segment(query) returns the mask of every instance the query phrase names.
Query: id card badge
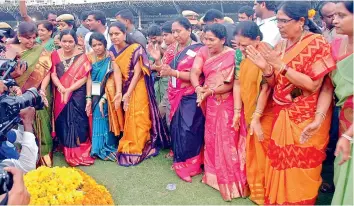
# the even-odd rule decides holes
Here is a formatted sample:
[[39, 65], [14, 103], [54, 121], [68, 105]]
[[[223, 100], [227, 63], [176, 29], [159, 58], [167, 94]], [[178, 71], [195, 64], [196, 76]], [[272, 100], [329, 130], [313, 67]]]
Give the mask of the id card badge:
[[177, 84], [177, 80], [176, 77], [172, 77], [171, 81], [173, 88], [176, 88]]
[[196, 52], [194, 52], [194, 51], [189, 49], [186, 53], [187, 55], [193, 58], [196, 56]]
[[100, 96], [101, 94], [101, 89], [100, 82], [94, 81], [92, 83], [92, 95], [96, 96]]

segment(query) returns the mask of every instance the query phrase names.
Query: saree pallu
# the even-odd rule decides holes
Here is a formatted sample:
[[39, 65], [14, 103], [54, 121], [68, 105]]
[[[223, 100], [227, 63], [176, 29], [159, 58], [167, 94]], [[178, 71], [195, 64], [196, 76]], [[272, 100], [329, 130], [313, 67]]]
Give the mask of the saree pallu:
[[[230, 201], [234, 198], [245, 197], [249, 194], [246, 178], [245, 158], [246, 142], [246, 130], [245, 125], [244, 116], [241, 112], [240, 128], [237, 132], [232, 127], [232, 123], [234, 112], [234, 105], [232, 92], [225, 93], [207, 97], [206, 106], [205, 139], [204, 164], [205, 172], [202, 179], [202, 182], [220, 191], [222, 198], [226, 201]], [[227, 49], [218, 55], [210, 58], [208, 58], [208, 47], [202, 47], [198, 53], [205, 62], [203, 66], [203, 73], [206, 79], [204, 85], [214, 89], [225, 84], [232, 84], [234, 76], [234, 71], [235, 63], [234, 58], [235, 50]]]
[[[96, 156], [104, 160], [108, 160], [115, 161], [117, 160], [116, 155], [118, 144], [118, 139], [110, 130], [109, 120], [108, 115], [108, 107], [109, 102], [105, 103], [103, 108], [104, 116], [103, 118], [98, 104], [101, 96], [94, 96], [94, 100], [92, 106], [93, 106], [92, 123], [92, 145], [91, 156], [96, 157]], [[111, 58], [106, 58], [102, 60], [93, 64], [92, 63], [91, 77], [92, 81], [101, 83], [101, 90], [103, 90], [100, 95], [103, 95], [104, 90], [105, 86], [103, 83], [104, 79], [108, 78], [114, 72], [110, 70], [110, 66]]]
[[[173, 157], [173, 167], [177, 175], [183, 180], [188, 182], [192, 181], [191, 177], [199, 174], [202, 172], [201, 165], [203, 162], [203, 157], [202, 153], [204, 141], [204, 127], [205, 119], [202, 111], [200, 107], [198, 107], [196, 102], [197, 97], [194, 91], [194, 88], [189, 81], [184, 81], [180, 79], [176, 79], [176, 83], [175, 88], [171, 79], [169, 83], [168, 94], [171, 107], [170, 117], [171, 119], [171, 125], [170, 129], [171, 133]], [[193, 44], [186, 48], [177, 55], [174, 58], [170, 63], [170, 67], [181, 72], [190, 72], [194, 61], [194, 57], [187, 55], [187, 51], [197, 52], [202, 46], [201, 44]]]
[[[94, 159], [90, 157], [91, 143], [89, 136], [89, 122], [85, 111], [86, 103], [85, 97], [86, 95], [86, 83], [70, 94], [67, 104], [62, 103], [62, 96], [56, 87], [55, 94], [54, 113], [56, 137], [59, 139], [59, 143], [63, 150], [66, 162], [71, 166], [77, 166], [81, 165], [86, 166], [90, 165], [94, 163]], [[85, 54], [79, 54], [75, 56], [74, 62], [66, 72], [63, 62], [62, 63], [57, 52], [52, 52], [52, 60], [53, 64], [52, 71], [56, 73], [62, 85], [66, 88], [68, 88], [78, 80], [87, 77], [91, 69], [91, 64]]]
[[[342, 107], [339, 115], [339, 136], [346, 132], [353, 123], [353, 88], [354, 84], [353, 79], [353, 54], [351, 54], [340, 56], [339, 52], [340, 50], [342, 39], [335, 39], [332, 44], [333, 51], [337, 61], [337, 69], [331, 73], [331, 77], [333, 84], [335, 87], [335, 94], [339, 101], [336, 105]], [[353, 163], [352, 158], [354, 157], [353, 144], [351, 143], [350, 154], [351, 158], [346, 162], [342, 165], [338, 165], [338, 164], [342, 158], [341, 154], [335, 159], [334, 164], [334, 176], [335, 190], [334, 195], [332, 201], [332, 205], [353, 205]]]
[[[267, 154], [265, 173], [265, 204], [314, 204], [318, 194], [318, 190], [322, 182], [321, 175], [322, 163], [326, 156], [325, 152], [326, 146], [329, 140], [329, 133], [331, 118], [331, 108], [327, 113], [326, 117], [318, 131], [314, 133], [308, 141], [303, 144], [300, 143], [300, 136], [305, 127], [312, 123], [315, 115], [320, 89], [306, 96], [302, 94], [301, 90], [294, 85], [284, 76], [276, 74], [276, 84], [274, 88], [273, 98], [275, 105], [273, 109], [274, 113], [274, 119], [272, 131]], [[287, 50], [282, 60], [288, 66], [297, 71], [307, 75], [313, 80], [318, 80], [322, 78], [335, 68], [334, 60], [331, 55], [331, 51], [330, 46], [321, 35], [313, 34], [308, 34], [300, 43], [295, 45]], [[278, 44], [276, 49], [280, 49]], [[286, 44], [281, 42], [280, 45]]]
[[[17, 84], [21, 87], [22, 93], [33, 87], [37, 89], [39, 88], [43, 80], [50, 71], [52, 64], [50, 54], [51, 53], [47, 51], [41, 46], [35, 46], [34, 48], [25, 52], [21, 56], [21, 60], [26, 61], [28, 65], [28, 69], [24, 72], [25, 73], [16, 79]], [[52, 152], [53, 144], [51, 134], [52, 128], [51, 124], [52, 110], [52, 96], [51, 87], [49, 84], [46, 90], [46, 95], [48, 102], [49, 107], [45, 107], [41, 110], [37, 110], [35, 116], [34, 125], [34, 132], [40, 143], [39, 150], [39, 155], [40, 157], [37, 165], [40, 166], [42, 165], [50, 167], [52, 166]]]
[[112, 45], [111, 50], [116, 57], [115, 61], [121, 70], [123, 83], [123, 95], [126, 93], [132, 80], [134, 73], [134, 68], [137, 63], [140, 66], [143, 74], [139, 79], [129, 99], [129, 104], [128, 109], [124, 114], [124, 130], [122, 139], [119, 142], [117, 158], [120, 165], [127, 166], [137, 165], [147, 158], [158, 155], [160, 148], [169, 146], [170, 142], [169, 138], [166, 133], [166, 129], [163, 124], [159, 113], [154, 94], [153, 83], [147, 57], [143, 48], [137, 44], [133, 44], [127, 46], [118, 53]]
[[[55, 50], [55, 48], [54, 39], [52, 38], [50, 38], [46, 43], [45, 45], [42, 45], [46, 51], [47, 51], [51, 52]], [[42, 42], [39, 38], [38, 36], [36, 40], [36, 41], [38, 44], [42, 44]]]
[[[269, 99], [267, 105], [260, 120], [264, 135], [264, 139], [261, 143], [255, 133], [251, 136], [249, 132], [247, 133], [246, 154], [246, 168], [247, 180], [250, 190], [250, 199], [254, 202], [261, 205], [264, 204], [264, 189], [265, 167], [266, 154], [271, 133], [273, 119], [272, 110], [272, 101]], [[239, 74], [240, 88], [241, 97], [245, 115], [246, 127], [249, 128], [252, 118], [252, 116], [256, 108], [257, 102], [263, 82], [261, 70], [247, 58], [241, 62]]]

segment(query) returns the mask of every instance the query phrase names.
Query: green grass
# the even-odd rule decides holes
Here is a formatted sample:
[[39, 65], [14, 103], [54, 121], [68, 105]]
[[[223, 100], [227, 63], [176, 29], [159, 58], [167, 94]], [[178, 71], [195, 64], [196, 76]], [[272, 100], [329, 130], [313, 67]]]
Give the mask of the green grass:
[[[206, 185], [201, 182], [201, 175], [197, 176], [193, 178], [193, 183], [187, 183], [179, 179], [171, 169], [172, 160], [169, 160], [163, 157], [167, 152], [163, 150], [159, 156], [146, 160], [137, 166], [129, 167], [118, 166], [116, 163], [98, 160], [92, 166], [86, 167], [79, 167], [84, 171], [95, 179], [99, 184], [103, 184], [112, 194], [115, 204], [124, 205], [211, 205], [252, 205], [253, 203], [248, 199], [237, 198], [230, 202], [223, 201], [219, 192]], [[62, 154], [56, 153], [54, 156], [54, 162], [56, 166], [67, 166]], [[330, 204], [330, 198], [320, 196], [318, 204]], [[176, 190], [172, 191], [167, 190], [166, 186], [171, 183], [176, 184]]]

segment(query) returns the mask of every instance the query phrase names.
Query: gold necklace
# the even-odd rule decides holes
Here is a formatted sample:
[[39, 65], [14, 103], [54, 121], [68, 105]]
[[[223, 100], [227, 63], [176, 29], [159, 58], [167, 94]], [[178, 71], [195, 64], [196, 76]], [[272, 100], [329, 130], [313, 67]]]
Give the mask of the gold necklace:
[[[284, 43], [283, 41], [282, 48], [282, 53], [281, 58], [282, 60], [285, 54], [285, 52], [288, 47], [288, 41], [287, 39]], [[305, 32], [302, 32], [301, 37], [300, 35], [299, 41], [297, 41], [296, 45], [300, 44], [303, 39]], [[294, 44], [296, 43], [292, 44], [292, 47]]]

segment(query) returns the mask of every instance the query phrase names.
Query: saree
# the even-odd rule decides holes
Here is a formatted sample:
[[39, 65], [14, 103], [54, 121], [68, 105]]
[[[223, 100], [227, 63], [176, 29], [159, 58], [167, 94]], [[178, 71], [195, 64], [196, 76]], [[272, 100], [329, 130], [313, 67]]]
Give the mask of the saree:
[[[339, 136], [346, 132], [353, 123], [353, 78], [353, 54], [344, 55], [340, 55], [339, 52], [341, 44], [342, 39], [337, 39], [333, 41], [332, 45], [334, 56], [337, 61], [337, 69], [331, 73], [331, 77], [333, 84], [335, 88], [334, 92], [339, 101], [338, 101], [337, 105], [341, 108], [339, 116]], [[351, 143], [351, 150], [350, 154], [351, 158], [346, 162], [342, 165], [338, 165], [338, 164], [342, 158], [341, 154], [335, 159], [334, 164], [334, 176], [335, 190], [334, 195], [332, 201], [332, 205], [353, 205], [353, 164], [352, 157], [354, 156], [353, 145]]]
[[[272, 103], [269, 99], [267, 105], [260, 120], [265, 139], [260, 143], [256, 134], [250, 135], [250, 132], [247, 133], [246, 154], [246, 168], [247, 180], [250, 191], [250, 199], [254, 202], [261, 205], [264, 204], [264, 189], [265, 167], [266, 154], [273, 122], [272, 107]], [[260, 94], [261, 86], [265, 82], [262, 78], [262, 72], [250, 59], [246, 58], [241, 62], [239, 74], [240, 88], [241, 98], [243, 105], [243, 110], [247, 129], [249, 129], [252, 119], [253, 114], [255, 111], [259, 94]]]
[[[274, 116], [273, 126], [266, 159], [265, 178], [265, 204], [306, 204], [310, 205], [315, 203], [322, 180], [321, 176], [322, 164], [326, 156], [325, 151], [329, 138], [329, 133], [331, 117], [331, 109], [328, 111], [325, 119], [317, 132], [315, 132], [309, 140], [303, 144], [300, 143], [300, 136], [305, 127], [313, 121], [315, 115], [320, 88], [307, 96], [302, 94], [301, 90], [294, 85], [284, 76], [276, 73], [276, 83], [273, 93], [273, 99], [275, 103], [273, 110]], [[335, 68], [334, 60], [332, 59], [330, 46], [322, 36], [317, 34], [310, 34], [304, 37], [302, 41], [286, 50], [282, 61], [291, 68], [297, 71], [307, 75], [313, 80], [318, 80], [322, 78]], [[277, 45], [276, 49], [285, 48], [286, 41], [282, 41]]]
[[132, 44], [117, 52], [113, 45], [110, 49], [116, 58], [115, 61], [121, 70], [122, 74], [123, 88], [123, 95], [126, 93], [132, 80], [134, 73], [134, 68], [136, 64], [140, 65], [143, 75], [141, 75], [132, 93], [129, 98], [129, 105], [127, 110], [124, 114], [124, 127], [123, 136], [119, 142], [117, 158], [118, 162], [121, 166], [132, 166], [140, 163], [149, 157], [158, 155], [160, 148], [166, 148], [171, 144], [165, 128], [162, 122], [158, 109], [154, 93], [152, 78], [146, 53], [142, 47], [138, 44]]
[[[202, 111], [200, 107], [198, 107], [196, 102], [197, 98], [194, 88], [189, 81], [184, 81], [180, 79], [176, 79], [176, 85], [174, 86], [171, 78], [168, 89], [168, 95], [171, 106], [170, 116], [171, 122], [170, 130], [172, 142], [173, 160], [173, 167], [177, 175], [183, 180], [188, 182], [192, 181], [191, 177], [200, 174], [202, 171], [201, 166], [203, 163], [203, 157], [202, 153], [204, 142], [204, 127], [205, 119]], [[187, 53], [196, 52], [202, 47], [202, 44], [194, 44], [187, 47], [182, 51], [176, 55], [170, 63], [171, 68], [180, 72], [190, 72], [191, 68], [192, 68], [195, 56], [188, 55]]]
[[[89, 136], [89, 122], [85, 110], [86, 102], [85, 98], [86, 94], [86, 84], [81, 86], [81, 87], [69, 94], [67, 105], [62, 102], [62, 96], [58, 89], [55, 89], [54, 110], [54, 116], [56, 137], [59, 139], [59, 146], [62, 147], [66, 162], [72, 167], [81, 165], [86, 166], [90, 165], [94, 163], [94, 159], [90, 157], [91, 143]], [[52, 53], [52, 63], [53, 61], [52, 73], [56, 73], [62, 85], [66, 88], [68, 88], [80, 79], [87, 77], [91, 69], [91, 64], [85, 54], [79, 54], [74, 57], [73, 63], [66, 71], [63, 63], [61, 60], [57, 51]], [[68, 64], [69, 60], [66, 60]]]
[[[208, 97], [206, 101], [206, 110], [205, 135], [204, 168], [205, 172], [202, 179], [202, 182], [220, 191], [222, 198], [226, 201], [231, 201], [233, 198], [244, 197], [248, 196], [248, 190], [246, 178], [245, 158], [246, 140], [246, 131], [243, 126], [236, 132], [232, 126], [232, 122], [234, 114], [234, 104], [232, 91]], [[204, 85], [214, 89], [225, 84], [232, 84], [234, 76], [235, 61], [234, 60], [235, 51], [227, 47], [219, 54], [213, 57], [209, 57], [208, 47], [204, 47], [199, 50], [197, 55], [201, 57], [204, 63], [202, 71], [206, 79]], [[243, 115], [241, 117], [241, 125], [245, 124]]]
[[[103, 160], [107, 160], [116, 161], [116, 153], [118, 145], [118, 138], [111, 132], [109, 123], [108, 112], [108, 107], [115, 106], [111, 104], [112, 100], [110, 102], [107, 97], [107, 102], [103, 107], [104, 116], [103, 118], [98, 104], [101, 97], [104, 93], [104, 89], [107, 84], [103, 84], [105, 79], [109, 78], [113, 73], [110, 67], [110, 63], [111, 61], [110, 56], [106, 58], [93, 64], [92, 63], [91, 77], [92, 81], [96, 82], [101, 84], [101, 89], [102, 91], [100, 96], [94, 96], [92, 107], [93, 111], [92, 116], [92, 144], [91, 157], [98, 157]], [[108, 93], [105, 95], [109, 95]]]
[[[33, 49], [25, 51], [21, 56], [21, 60], [26, 61], [28, 65], [28, 69], [19, 77], [15, 79], [17, 83], [23, 92], [33, 87], [38, 90], [43, 80], [49, 73], [52, 66], [50, 52], [46, 51], [42, 46], [35, 46]], [[52, 166], [52, 152], [53, 144], [51, 135], [52, 127], [51, 123], [52, 111], [52, 96], [51, 87], [49, 84], [45, 91], [49, 106], [42, 109], [36, 111], [34, 125], [34, 133], [40, 143], [39, 150], [40, 157], [38, 161], [37, 165], [42, 165], [50, 167]]]
[[[51, 52], [55, 50], [55, 48], [54, 39], [52, 38], [50, 38], [43, 46], [45, 50]], [[39, 38], [39, 36], [36, 40], [36, 41], [38, 44], [42, 44], [42, 42]]]

